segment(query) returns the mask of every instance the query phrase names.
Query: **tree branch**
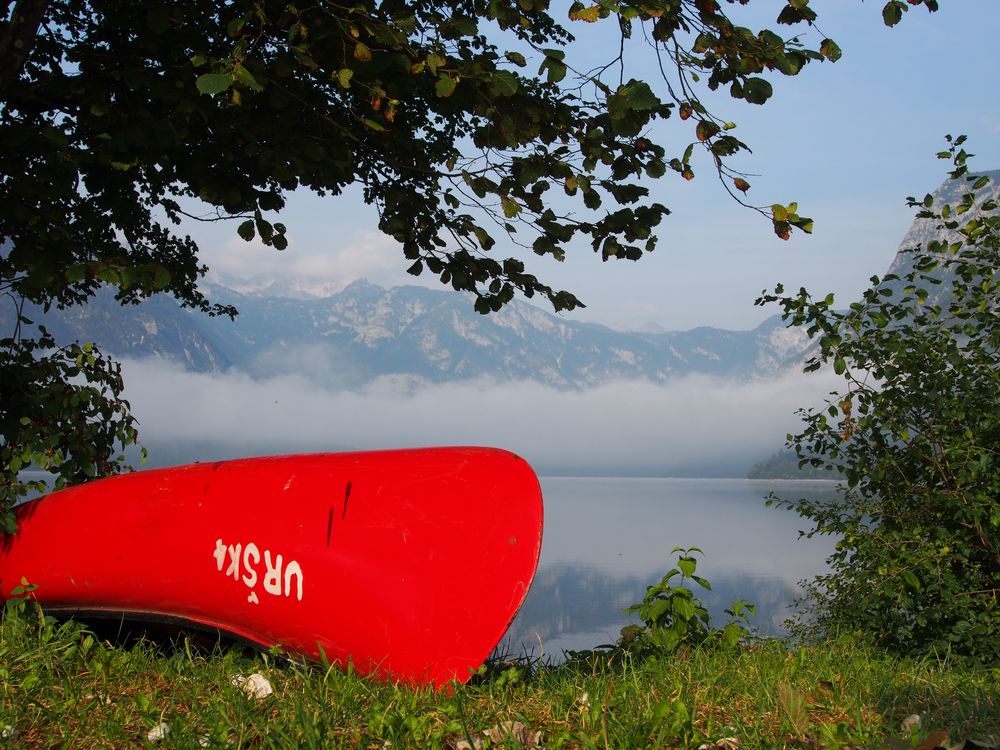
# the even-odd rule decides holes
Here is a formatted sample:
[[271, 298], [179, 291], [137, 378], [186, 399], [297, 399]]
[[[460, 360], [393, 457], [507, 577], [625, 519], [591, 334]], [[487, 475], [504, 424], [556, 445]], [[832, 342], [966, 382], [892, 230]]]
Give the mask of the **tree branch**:
[[7, 89], [19, 76], [25, 60], [30, 52], [42, 20], [51, 0], [18, 0], [3, 35], [0, 39], [0, 98], [4, 95]]

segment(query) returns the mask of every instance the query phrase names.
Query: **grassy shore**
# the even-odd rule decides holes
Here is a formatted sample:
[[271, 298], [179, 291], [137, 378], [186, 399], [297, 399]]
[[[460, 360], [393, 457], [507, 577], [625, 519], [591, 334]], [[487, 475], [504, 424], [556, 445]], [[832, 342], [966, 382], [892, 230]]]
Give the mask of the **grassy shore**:
[[[806, 649], [771, 641], [733, 649], [684, 647], [671, 657], [636, 662], [625, 657], [574, 660], [557, 667], [497, 662], [470, 684], [442, 694], [369, 680], [335, 668], [294, 664], [270, 654], [220, 647], [206, 649], [181, 638], [168, 644], [141, 640], [128, 646], [112, 645], [76, 623], [54, 624], [29, 611], [14, 610], [0, 624], [0, 747], [156, 747], [490, 748], [694, 748], [933, 747], [973, 739], [986, 746], [995, 745], [1000, 734], [1000, 670], [927, 660], [898, 660], [843, 641]], [[250, 697], [233, 677], [263, 674], [275, 691], [265, 698]], [[918, 714], [920, 723], [904, 730], [904, 719]]]

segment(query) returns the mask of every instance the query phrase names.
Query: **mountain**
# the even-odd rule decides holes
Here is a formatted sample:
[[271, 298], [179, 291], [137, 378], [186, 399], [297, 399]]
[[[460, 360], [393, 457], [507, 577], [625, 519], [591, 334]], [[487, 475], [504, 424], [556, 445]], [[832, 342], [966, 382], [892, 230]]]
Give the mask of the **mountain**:
[[[961, 239], [957, 231], [941, 228], [939, 220], [916, 218], [906, 233], [885, 275], [894, 275], [901, 278], [894, 281], [883, 281], [881, 287], [899, 292], [905, 284], [901, 277], [914, 270], [914, 251], [927, 249], [933, 241], [953, 243]], [[836, 478], [825, 472], [818, 472], [810, 467], [798, 468], [798, 463], [794, 453], [782, 450], [756, 463], [747, 474], [748, 479], [785, 479]], [[943, 205], [958, 206], [963, 196], [971, 186], [964, 180], [959, 181], [948, 179], [930, 196], [933, 209], [940, 210]], [[988, 199], [1000, 200], [1000, 169], [987, 172], [976, 172], [976, 176], [987, 176], [990, 180], [989, 186], [978, 192], [976, 201], [971, 209], [957, 219], [965, 222], [982, 214], [982, 206]], [[951, 297], [951, 286], [947, 283], [925, 285], [928, 292], [928, 302], [946, 309]], [[946, 282], [951, 274], [945, 262], [939, 268], [928, 276]]]
[[[957, 232], [940, 228], [938, 220], [917, 218], [912, 224], [902, 241], [895, 257], [887, 272], [901, 277], [913, 269], [913, 250], [925, 248], [934, 240], [954, 243], [961, 238]], [[947, 180], [931, 195], [935, 211], [945, 204], [955, 207], [960, 204], [962, 196], [971, 187], [964, 181]], [[961, 217], [954, 217], [964, 222], [981, 214], [981, 205], [989, 199], [1000, 200], [1000, 170], [975, 174], [990, 177], [990, 184], [980, 192], [973, 208]], [[950, 296], [949, 284], [928, 288], [930, 303], [946, 306]], [[935, 277], [944, 279], [948, 271], [943, 267]], [[901, 282], [893, 286], [901, 286]]]
[[[567, 320], [523, 302], [514, 302], [499, 312], [485, 317], [474, 312], [467, 296], [412, 286], [385, 289], [360, 280], [331, 296], [315, 299], [243, 294], [216, 284], [205, 288], [213, 302], [235, 305], [240, 312], [236, 322], [182, 309], [168, 297], [157, 297], [135, 306], [120, 307], [108, 291], [98, 295], [90, 304], [43, 316], [58, 340], [91, 340], [118, 357], [165, 357], [201, 373], [237, 369], [258, 377], [310, 372], [329, 388], [351, 388], [388, 376], [412, 385], [489, 377], [499, 381], [533, 380], [559, 387], [583, 388], [625, 378], [662, 382], [692, 373], [747, 380], [769, 378], [797, 364], [807, 341], [801, 331], [786, 329], [776, 316], [751, 331], [730, 331], [705, 327], [683, 332], [619, 332], [600, 325]], [[27, 316], [34, 319], [40, 311], [28, 310]]]
[[682, 375], [700, 373], [748, 379], [767, 377], [796, 359], [805, 337], [785, 330], [776, 318], [752, 331], [735, 332], [709, 328], [669, 333], [622, 333], [602, 326], [568, 320], [519, 301], [488, 317], [476, 314], [464, 295], [409, 286], [386, 289], [358, 281], [337, 294], [320, 300], [244, 296], [217, 288], [210, 291], [213, 300], [237, 306], [241, 313], [234, 326], [224, 321], [207, 322], [216, 333], [231, 332], [229, 354], [257, 376], [297, 366], [299, 357], [326, 356], [352, 367], [354, 380], [367, 381], [378, 375], [394, 375], [420, 382], [441, 382], [487, 376], [500, 380], [536, 380], [560, 387], [587, 387], [622, 378], [642, 378], [660, 382]]
[[[137, 305], [123, 306], [115, 300], [113, 291], [106, 288], [100, 290], [88, 303], [61, 310], [53, 309], [45, 313], [38, 306], [26, 304], [23, 313], [30, 321], [44, 325], [58, 342], [92, 341], [108, 352], [124, 357], [142, 358], [156, 356], [176, 361], [191, 371], [206, 372], [227, 370], [235, 364], [226, 353], [226, 346], [189, 311], [182, 308], [171, 296], [157, 295]], [[0, 331], [12, 331], [14, 322], [12, 305], [0, 305]]]

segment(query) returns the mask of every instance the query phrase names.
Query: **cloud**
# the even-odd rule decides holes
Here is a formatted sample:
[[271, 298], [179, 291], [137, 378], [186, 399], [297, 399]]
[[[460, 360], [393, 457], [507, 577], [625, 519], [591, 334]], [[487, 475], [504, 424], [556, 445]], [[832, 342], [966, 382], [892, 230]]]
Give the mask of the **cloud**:
[[622, 381], [580, 391], [562, 391], [537, 382], [497, 383], [485, 380], [429, 385], [385, 378], [356, 390], [329, 391], [298, 373], [257, 380], [240, 372], [220, 375], [190, 373], [160, 360], [126, 361], [127, 396], [141, 424], [141, 433], [150, 444], [190, 441], [198, 445], [242, 446], [256, 452], [397, 448], [436, 445], [490, 445], [513, 450], [543, 470], [666, 470], [696, 467], [748, 465], [780, 449], [786, 433], [798, 425], [795, 408], [820, 403], [833, 382], [820, 376], [795, 375], [764, 383], [742, 384], [706, 377], [686, 377], [664, 385], [640, 381]]
[[407, 263], [398, 244], [383, 233], [368, 229], [354, 229], [340, 236], [305, 234], [302, 238], [290, 237], [288, 249], [280, 251], [264, 246], [258, 238], [248, 243], [233, 235], [223, 243], [203, 249], [202, 258], [209, 268], [208, 279], [229, 284], [235, 280], [251, 282], [250, 286], [265, 287], [277, 281], [289, 287], [318, 296], [334, 294], [356, 280], [364, 279], [381, 286], [422, 283], [438, 286], [436, 280], [426, 274], [419, 279], [406, 273]]

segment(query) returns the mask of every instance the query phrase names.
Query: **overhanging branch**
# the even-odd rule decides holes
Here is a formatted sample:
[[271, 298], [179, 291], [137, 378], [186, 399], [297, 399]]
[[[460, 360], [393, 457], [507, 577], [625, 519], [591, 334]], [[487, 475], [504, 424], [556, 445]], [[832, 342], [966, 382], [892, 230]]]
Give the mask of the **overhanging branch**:
[[[33, 45], [43, 18], [51, 0], [18, 0], [0, 40], [0, 98], [4, 95], [9, 86], [16, 80]], [[9, 6], [9, 1], [4, 7]]]

